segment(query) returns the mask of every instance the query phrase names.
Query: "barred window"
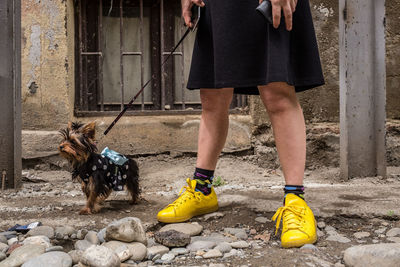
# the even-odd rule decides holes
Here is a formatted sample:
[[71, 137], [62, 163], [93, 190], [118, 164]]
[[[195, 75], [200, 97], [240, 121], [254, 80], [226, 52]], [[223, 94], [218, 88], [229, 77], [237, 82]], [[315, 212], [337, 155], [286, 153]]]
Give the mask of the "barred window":
[[[191, 91], [186, 89], [195, 34], [191, 32], [166, 65], [161, 67], [161, 63], [181, 37], [185, 30], [181, 17], [180, 0], [78, 0], [75, 7], [76, 43], [76, 77], [75, 114], [79, 116], [115, 114], [120, 111], [151, 77], [155, 77], [132, 106], [129, 113], [140, 114], [197, 113], [201, 108], [199, 90]], [[235, 111], [243, 112], [247, 104], [247, 97], [235, 95], [231, 108]]]

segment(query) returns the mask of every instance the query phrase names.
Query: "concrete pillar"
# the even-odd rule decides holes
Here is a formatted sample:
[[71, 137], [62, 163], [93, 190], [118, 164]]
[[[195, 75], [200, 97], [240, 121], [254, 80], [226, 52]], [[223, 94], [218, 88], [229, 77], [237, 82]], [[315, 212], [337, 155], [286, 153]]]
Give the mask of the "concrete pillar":
[[1, 178], [5, 177], [9, 188], [18, 188], [21, 184], [21, 91], [21, 84], [20, 77], [21, 69], [20, 65], [21, 57], [21, 14], [20, 16], [21, 5], [20, 0], [0, 0], [0, 57], [1, 61], [0, 68], [0, 185], [2, 181]]
[[386, 86], [385, 81], [386, 77], [385, 62], [385, 0], [340, 0], [339, 4], [340, 54], [340, 126], [341, 132], [340, 141], [341, 177], [347, 179], [354, 177], [379, 176], [386, 176], [385, 120], [386, 116], [385, 108], [386, 100]]

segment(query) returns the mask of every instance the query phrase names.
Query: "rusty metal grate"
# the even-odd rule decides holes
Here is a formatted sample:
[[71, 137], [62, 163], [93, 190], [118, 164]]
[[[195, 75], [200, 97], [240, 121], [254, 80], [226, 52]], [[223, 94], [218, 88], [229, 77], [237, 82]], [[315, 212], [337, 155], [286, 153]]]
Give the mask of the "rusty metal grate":
[[[154, 80], [141, 97], [127, 114], [155, 114], [197, 113], [201, 108], [199, 97], [185, 89], [187, 72], [189, 65], [185, 56], [190, 56], [190, 43], [183, 46], [174, 55], [173, 59], [161, 68], [161, 62], [176, 42], [176, 35], [181, 35], [185, 29], [180, 17], [180, 0], [167, 1], [161, 0], [101, 0], [97, 1], [79, 0], [76, 4], [76, 57], [77, 62], [76, 75], [75, 114], [78, 116], [113, 115], [117, 113], [143, 85], [151, 75]], [[241, 112], [247, 104], [247, 96], [235, 95], [231, 108]], [[138, 49], [132, 49], [132, 45], [127, 45], [134, 39]], [[109, 61], [115, 63], [115, 68], [110, 67]], [[128, 35], [136, 29], [137, 35]], [[135, 65], [132, 60], [138, 60], [139, 66]], [[185, 41], [190, 42], [194, 39]]]

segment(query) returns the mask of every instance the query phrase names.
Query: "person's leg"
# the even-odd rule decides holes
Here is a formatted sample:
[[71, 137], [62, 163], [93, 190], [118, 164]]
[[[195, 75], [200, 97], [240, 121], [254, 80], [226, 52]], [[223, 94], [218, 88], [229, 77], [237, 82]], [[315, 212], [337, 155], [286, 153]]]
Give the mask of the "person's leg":
[[278, 228], [282, 217], [282, 229], [281, 242], [283, 247], [298, 247], [308, 243], [314, 243], [317, 239], [315, 220], [312, 212], [303, 199], [303, 182], [306, 154], [306, 131], [303, 113], [299, 103], [293, 86], [281, 82], [277, 83], [271, 83], [265, 86], [260, 86], [259, 89], [261, 98], [269, 115], [273, 130], [277, 149], [286, 184], [285, 189], [285, 196], [284, 207], [280, 208], [272, 219], [277, 220], [277, 228]]
[[194, 216], [216, 211], [218, 208], [218, 203], [216, 195], [212, 187], [212, 177], [217, 163], [218, 157], [224, 146], [228, 130], [229, 122], [229, 108], [233, 94], [233, 88], [227, 88], [223, 89], [201, 89], [200, 93], [202, 105], [202, 113], [199, 131], [198, 142], [198, 154], [195, 173], [194, 174], [193, 180], [187, 179], [188, 184], [185, 188], [185, 192], [179, 196], [179, 198], [158, 213], [157, 217], [159, 221], [166, 223], [171, 223], [187, 221]]

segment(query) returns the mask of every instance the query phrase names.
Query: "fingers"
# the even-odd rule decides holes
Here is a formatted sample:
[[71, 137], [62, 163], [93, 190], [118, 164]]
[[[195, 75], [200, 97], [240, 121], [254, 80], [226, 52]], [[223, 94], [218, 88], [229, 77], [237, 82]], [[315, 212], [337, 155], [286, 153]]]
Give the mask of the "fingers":
[[292, 9], [290, 5], [288, 4], [283, 7], [283, 11], [285, 18], [286, 28], [288, 31], [292, 30], [292, 17], [293, 19], [292, 13]]
[[259, 4], [261, 4], [263, 1], [264, 0], [259, 0]]
[[192, 3], [198, 6], [203, 7], [205, 6], [205, 3], [201, 0], [192, 0]]
[[274, 28], [278, 28], [280, 24], [281, 18], [281, 13], [282, 9], [280, 4], [275, 4], [277, 3], [272, 2], [273, 24]]
[[291, 0], [290, 2], [291, 10], [292, 8], [292, 13], [294, 13], [296, 8], [297, 2], [297, 0]]
[[183, 11], [182, 15], [184, 19], [185, 23], [185, 25], [191, 28], [193, 27], [193, 23], [191, 21], [192, 12], [189, 10], [191, 9]]

